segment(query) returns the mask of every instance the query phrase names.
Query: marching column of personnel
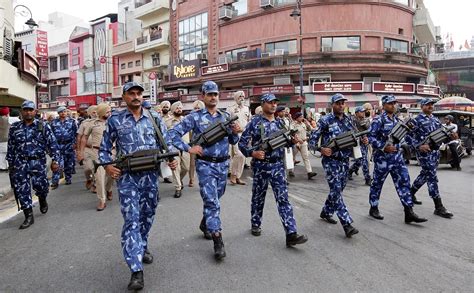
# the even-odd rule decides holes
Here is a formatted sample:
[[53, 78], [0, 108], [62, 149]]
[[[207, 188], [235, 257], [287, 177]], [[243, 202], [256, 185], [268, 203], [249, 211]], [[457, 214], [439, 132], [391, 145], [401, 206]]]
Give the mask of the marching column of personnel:
[[[242, 175], [245, 165], [250, 164], [253, 177], [249, 207], [249, 228], [251, 234], [257, 237], [263, 234], [263, 211], [268, 185], [272, 188], [285, 235], [286, 245], [290, 247], [307, 242], [309, 237], [298, 232], [293, 207], [288, 196], [288, 176], [294, 176], [294, 165], [299, 163], [294, 156], [299, 152], [302, 158], [308, 181], [317, 175], [313, 170], [308, 157], [310, 151], [319, 151], [329, 192], [320, 213], [320, 218], [330, 224], [337, 224], [336, 215], [347, 238], [359, 233], [344, 201], [344, 188], [362, 166], [366, 186], [371, 186], [368, 193], [369, 215], [378, 220], [385, 219], [379, 209], [382, 187], [389, 173], [404, 210], [404, 223], [420, 223], [428, 221], [414, 213], [414, 204], [421, 204], [414, 195], [425, 184], [434, 203], [434, 214], [444, 218], [454, 217], [443, 204], [438, 186], [437, 168], [440, 144], [457, 138], [453, 126], [444, 126], [432, 115], [434, 99], [425, 98], [421, 102], [422, 114], [405, 122], [397, 117], [397, 101], [394, 95], [384, 95], [381, 100], [383, 111], [370, 121], [364, 108], [358, 106], [353, 117], [344, 112], [347, 99], [341, 94], [335, 94], [331, 99], [332, 112], [323, 116], [317, 122], [305, 118], [304, 112], [290, 115], [289, 110], [279, 105], [277, 97], [271, 93], [260, 96], [260, 107], [253, 116], [244, 104], [245, 95], [240, 90], [234, 94], [235, 104], [223, 112], [219, 106], [219, 87], [214, 81], [206, 81], [201, 87], [201, 100], [193, 104], [194, 110], [183, 116], [183, 103], [163, 102], [153, 109], [143, 98], [144, 87], [134, 81], [124, 84], [122, 98], [128, 107], [114, 112], [106, 103], [88, 108], [89, 120], [84, 116], [77, 122], [68, 116], [68, 110], [64, 107], [58, 108], [59, 117], [49, 123], [38, 118], [35, 104], [30, 101], [24, 102], [21, 108], [22, 120], [14, 123], [9, 130], [7, 160], [9, 165], [10, 177], [16, 200], [25, 217], [20, 229], [29, 228], [34, 222], [31, 188], [39, 198], [40, 213], [47, 213], [49, 185], [47, 174], [47, 154], [51, 159], [51, 189], [57, 189], [62, 175], [66, 185], [71, 184], [76, 161], [85, 167], [86, 188], [98, 195], [97, 212], [106, 209], [106, 200], [112, 200], [112, 184], [116, 181], [119, 201], [124, 222], [121, 235], [122, 253], [132, 275], [128, 287], [131, 291], [144, 288], [144, 264], [154, 263], [148, 239], [158, 204], [159, 177], [175, 186], [174, 198], [181, 198], [184, 186], [183, 179], [189, 173], [189, 186], [193, 185], [196, 170], [202, 202], [202, 218], [196, 221], [196, 226], [207, 240], [212, 240], [215, 260], [221, 261], [226, 257], [221, 218], [221, 198], [225, 193], [228, 174], [231, 185], [245, 185]], [[402, 153], [401, 143], [406, 143], [414, 149], [422, 170], [412, 184]], [[374, 165], [373, 175], [368, 171], [371, 158]], [[166, 164], [172, 175], [165, 175]], [[350, 165], [351, 156], [355, 162]]]

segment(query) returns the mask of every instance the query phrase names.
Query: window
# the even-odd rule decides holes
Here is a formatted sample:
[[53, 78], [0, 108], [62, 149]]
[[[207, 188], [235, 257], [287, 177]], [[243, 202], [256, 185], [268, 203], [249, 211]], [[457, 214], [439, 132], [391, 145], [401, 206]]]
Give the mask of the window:
[[128, 62], [128, 63], [127, 67], [130, 68], [134, 67], [133, 66], [133, 62]]
[[50, 72], [54, 72], [58, 71], [58, 65], [57, 58], [56, 56], [54, 57], [49, 58], [49, 68]]
[[72, 51], [72, 55], [78, 55], [79, 53], [79, 47], [75, 47], [77, 48], [73, 48]]
[[61, 56], [60, 57], [60, 70], [67, 70], [68, 68], [68, 57], [67, 55], [63, 55]]
[[348, 37], [322, 37], [321, 40], [321, 49], [322, 51], [326, 50], [331, 51], [360, 51], [360, 37], [358, 36], [352, 36]]
[[408, 53], [408, 42], [404, 41], [386, 38], [384, 40], [384, 49], [385, 51], [394, 52]]
[[72, 66], [76, 66], [80, 64], [79, 49], [79, 47], [77, 47], [72, 49], [72, 55], [71, 60], [72, 58], [71, 62]]
[[126, 64], [124, 63], [121, 64], [121, 69], [126, 69]]
[[178, 29], [179, 35], [179, 58], [187, 60], [193, 60], [197, 59], [198, 54], [208, 54], [208, 14], [207, 12], [179, 21]]
[[247, 14], [248, 10], [247, 0], [238, 0], [233, 3], [232, 4], [233, 9], [234, 13], [235, 16], [239, 16], [242, 15]]
[[141, 61], [140, 60], [136, 60], [135, 62], [135, 66], [137, 67], [141, 66]]
[[409, 1], [407, 0], [391, 0], [394, 2], [402, 4], [407, 6], [409, 5]]
[[291, 41], [286, 41], [273, 43], [269, 43], [265, 44], [265, 52], [271, 53], [275, 53], [275, 50], [283, 50], [285, 54], [296, 54], [297, 52], [297, 41], [295, 40], [289, 40]]
[[152, 59], [152, 66], [157, 67], [155, 66], [160, 66], [160, 55], [159, 53], [155, 53], [151, 55]]
[[150, 41], [152, 41], [157, 40], [162, 38], [162, 29], [161, 27], [157, 25], [154, 25], [150, 27], [149, 31], [150, 37]]
[[245, 48], [240, 48], [225, 52], [226, 57], [230, 59], [232, 61], [238, 61], [237, 58], [238, 53], [242, 52], [247, 51], [247, 48], [243, 47]]

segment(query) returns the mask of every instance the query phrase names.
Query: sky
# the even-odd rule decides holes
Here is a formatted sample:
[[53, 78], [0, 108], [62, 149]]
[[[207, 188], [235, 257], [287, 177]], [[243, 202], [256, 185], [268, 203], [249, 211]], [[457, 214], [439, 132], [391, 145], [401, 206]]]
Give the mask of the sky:
[[[464, 45], [465, 39], [469, 43], [474, 33], [474, 0], [424, 0], [425, 6], [429, 9], [431, 17], [435, 26], [441, 26], [442, 36], [445, 37], [447, 33], [451, 33], [455, 44], [455, 49], [458, 50], [460, 45]], [[33, 18], [38, 22], [40, 20], [47, 21], [49, 13], [58, 11], [78, 17], [88, 21], [99, 17], [109, 13], [117, 13], [117, 8], [118, 0], [26, 0], [14, 0], [14, 5], [21, 4], [28, 6], [31, 10], [33, 14]], [[17, 25], [17, 29], [21, 30], [22, 26], [21, 22]], [[252, 2], [258, 0], [248, 0]]]

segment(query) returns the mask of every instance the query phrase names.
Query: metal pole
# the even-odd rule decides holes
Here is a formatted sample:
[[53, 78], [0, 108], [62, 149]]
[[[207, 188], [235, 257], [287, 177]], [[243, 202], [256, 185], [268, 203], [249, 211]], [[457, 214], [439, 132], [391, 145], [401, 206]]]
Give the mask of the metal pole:
[[96, 65], [95, 48], [95, 32], [92, 33], [94, 33], [93, 36], [93, 61], [94, 79], [94, 84], [95, 98], [97, 102], [97, 82], [96, 69]]
[[303, 52], [302, 43], [303, 45], [302, 38], [303, 34], [302, 29], [302, 9], [301, 4], [302, 0], [298, 0], [298, 4], [300, 13], [299, 20], [299, 33], [300, 37], [299, 42], [299, 83], [300, 89], [299, 93], [300, 95], [300, 99], [302, 99], [301, 110], [304, 118], [306, 116], [305, 109], [305, 105], [303, 93], [303, 78], [304, 80], [303, 73]]

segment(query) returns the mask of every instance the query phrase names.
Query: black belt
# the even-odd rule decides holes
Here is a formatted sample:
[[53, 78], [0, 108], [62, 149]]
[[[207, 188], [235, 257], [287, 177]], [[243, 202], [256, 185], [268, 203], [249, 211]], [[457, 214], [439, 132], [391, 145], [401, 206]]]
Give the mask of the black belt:
[[266, 158], [262, 160], [256, 159], [254, 159], [258, 162], [267, 163], [273, 163], [282, 162], [283, 158]]
[[223, 157], [219, 157], [203, 156], [196, 156], [196, 159], [202, 160], [214, 163], [219, 163], [227, 161], [230, 157], [230, 156]]
[[330, 156], [329, 158], [333, 160], [336, 160], [342, 162], [347, 162], [351, 159], [348, 157], [346, 157], [342, 158]]
[[60, 144], [67, 144], [73, 142], [73, 140], [58, 140], [57, 143]]
[[29, 161], [32, 160], [39, 160], [45, 158], [45, 155], [39, 155], [37, 156], [27, 156], [23, 157], [24, 159]]

